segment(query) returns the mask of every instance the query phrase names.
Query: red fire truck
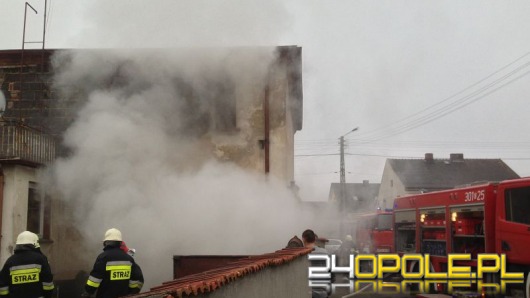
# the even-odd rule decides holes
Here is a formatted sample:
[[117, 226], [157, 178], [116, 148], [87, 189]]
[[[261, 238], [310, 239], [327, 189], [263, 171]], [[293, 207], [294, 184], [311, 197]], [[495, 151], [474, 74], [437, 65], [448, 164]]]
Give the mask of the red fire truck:
[[476, 267], [476, 254], [485, 253], [506, 254], [509, 272], [525, 272], [524, 290], [526, 297], [529, 297], [530, 277], [530, 207], [530, 177], [516, 180], [509, 180], [498, 183], [488, 183], [447, 190], [407, 196], [394, 199], [394, 215], [395, 251], [400, 254], [407, 253], [415, 253], [430, 254], [432, 270], [439, 272], [447, 272], [447, 253], [466, 253], [471, 254], [473, 260], [467, 266]]
[[384, 211], [378, 210], [377, 212], [373, 213], [364, 214], [357, 216], [354, 225], [356, 227], [355, 232], [355, 247], [359, 252], [368, 253], [388, 253], [394, 251], [394, 234], [392, 228], [392, 223], [393, 213], [390, 211]]

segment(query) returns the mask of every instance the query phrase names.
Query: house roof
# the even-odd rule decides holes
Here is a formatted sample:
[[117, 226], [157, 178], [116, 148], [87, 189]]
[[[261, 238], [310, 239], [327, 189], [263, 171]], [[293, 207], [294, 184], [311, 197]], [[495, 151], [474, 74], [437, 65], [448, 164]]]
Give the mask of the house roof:
[[499, 181], [520, 178], [518, 174], [516, 173], [500, 159], [464, 159], [462, 154], [452, 154], [450, 159], [388, 159], [387, 162], [392, 168], [407, 190], [436, 190], [453, 188], [457, 186], [483, 181]]
[[[377, 197], [380, 185], [379, 183], [369, 183], [366, 182], [362, 183], [345, 183], [346, 198], [350, 199], [356, 197], [361, 201], [373, 200], [376, 196]], [[335, 197], [340, 197], [341, 193], [341, 183], [332, 183], [330, 187], [329, 198], [331, 201]]]
[[262, 270], [267, 267], [278, 266], [288, 263], [299, 257], [309, 254], [312, 248], [286, 248], [272, 253], [254, 256], [245, 257], [218, 268], [187, 276], [163, 283], [162, 285], [151, 288], [150, 291], [134, 295], [127, 297], [161, 297], [170, 298], [194, 296], [212, 292], [226, 284]]

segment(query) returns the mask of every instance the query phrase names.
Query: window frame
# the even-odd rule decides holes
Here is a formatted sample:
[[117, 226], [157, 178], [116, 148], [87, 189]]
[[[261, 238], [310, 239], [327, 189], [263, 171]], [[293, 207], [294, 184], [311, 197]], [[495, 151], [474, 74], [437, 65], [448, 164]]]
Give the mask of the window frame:
[[[27, 206], [26, 213], [27, 217], [26, 224], [26, 229], [38, 235], [40, 240], [50, 240], [51, 232], [51, 199], [48, 194], [44, 193], [37, 182], [29, 181], [28, 186]], [[33, 226], [31, 223], [34, 219], [35, 214], [38, 214], [38, 222], [37, 226]], [[34, 208], [35, 203], [32, 204], [31, 200], [35, 200], [39, 208]], [[32, 209], [38, 212], [31, 211]]]

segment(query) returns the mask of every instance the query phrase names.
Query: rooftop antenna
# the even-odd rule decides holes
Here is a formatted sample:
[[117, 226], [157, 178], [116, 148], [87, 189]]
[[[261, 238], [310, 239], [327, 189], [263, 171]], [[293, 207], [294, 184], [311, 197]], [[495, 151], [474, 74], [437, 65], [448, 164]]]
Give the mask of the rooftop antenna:
[[47, 0], [45, 0], [44, 3], [43, 29], [42, 40], [38, 41], [26, 41], [26, 33], [27, 15], [27, 11], [28, 7], [36, 13], [34, 14], [38, 14], [37, 10], [27, 2], [25, 2], [24, 22], [23, 27], [22, 49], [21, 53], [20, 74], [20, 97], [22, 97], [23, 87], [22, 82], [23, 84], [23, 69], [25, 65], [24, 56], [26, 44], [42, 44], [41, 65], [41, 72], [45, 71], [44, 70], [44, 51], [45, 47], [46, 29], [46, 24], [47, 18], [46, 14], [47, 10]]

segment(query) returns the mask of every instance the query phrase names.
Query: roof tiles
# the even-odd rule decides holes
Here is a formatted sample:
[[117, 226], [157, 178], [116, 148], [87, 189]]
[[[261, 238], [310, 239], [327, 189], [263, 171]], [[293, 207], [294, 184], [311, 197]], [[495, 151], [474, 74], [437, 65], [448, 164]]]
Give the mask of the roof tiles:
[[171, 281], [165, 282], [161, 285], [151, 288], [150, 291], [127, 297], [150, 297], [179, 298], [190, 296], [196, 296], [200, 294], [212, 292], [226, 284], [241, 278], [249, 274], [255, 273], [268, 267], [281, 265], [289, 262], [299, 257], [310, 253], [312, 249], [303, 247], [304, 248], [287, 248], [271, 253], [261, 255], [245, 257], [218, 268], [209, 270], [199, 273], [190, 275]]
[[387, 161], [407, 189], [423, 189], [432, 190], [453, 188], [460, 185], [482, 181], [499, 181], [520, 178], [515, 172], [500, 159], [464, 159], [456, 161], [452, 161], [449, 159], [434, 159], [429, 162], [422, 159], [388, 159]]

